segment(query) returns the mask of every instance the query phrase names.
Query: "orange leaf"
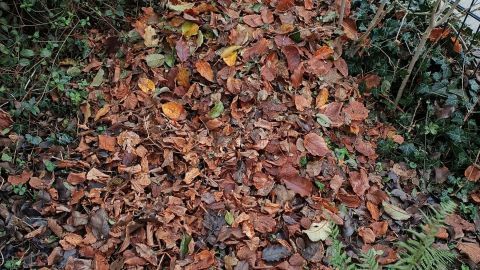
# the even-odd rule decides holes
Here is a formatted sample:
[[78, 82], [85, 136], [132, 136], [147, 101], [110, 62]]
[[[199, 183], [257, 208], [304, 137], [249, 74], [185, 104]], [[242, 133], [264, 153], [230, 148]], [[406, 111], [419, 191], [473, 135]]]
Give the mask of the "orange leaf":
[[455, 39], [453, 36], [451, 39], [453, 46], [453, 50], [457, 53], [461, 53], [462, 51], [462, 46], [458, 39]]
[[329, 94], [329, 92], [327, 88], [324, 88], [320, 90], [320, 92], [316, 98], [316, 107], [319, 108], [320, 108], [326, 104], [328, 100]]
[[183, 67], [179, 67], [178, 70], [178, 72], [176, 78], [178, 85], [182, 86], [185, 88], [189, 88], [190, 86], [190, 73], [188, 68]]
[[464, 174], [466, 178], [470, 181], [477, 182], [479, 179], [480, 181], [480, 170], [477, 166], [473, 165], [471, 165], [465, 170]]
[[333, 54], [334, 52], [332, 48], [326, 45], [323, 45], [323, 46], [316, 50], [314, 54], [318, 59], [326, 59], [330, 58]]
[[162, 110], [165, 115], [169, 118], [173, 120], [178, 120], [183, 119], [186, 113], [185, 109], [184, 109], [183, 105], [176, 102], [171, 101], [162, 105]]
[[358, 39], [358, 35], [356, 27], [356, 22], [353, 20], [349, 18], [345, 18], [342, 25], [344, 29], [344, 32], [348, 39], [354, 40]]
[[450, 29], [440, 28], [434, 28], [430, 34], [429, 39], [432, 42], [437, 42], [438, 40], [446, 38], [450, 33]]
[[331, 152], [327, 145], [325, 141], [322, 137], [315, 133], [310, 133], [304, 136], [304, 146], [307, 151], [311, 154], [315, 156], [325, 156]]
[[147, 78], [141, 77], [138, 82], [138, 86], [143, 92], [148, 93], [154, 90], [155, 89], [155, 85], [154, 82]]
[[32, 173], [27, 171], [23, 171], [23, 173], [19, 175], [12, 175], [8, 176], [8, 182], [13, 185], [18, 185], [27, 183], [30, 178], [31, 178], [32, 174]]
[[197, 70], [200, 74], [200, 75], [206, 79], [211, 82], [214, 82], [214, 74], [212, 69], [209, 63], [203, 60], [198, 60], [195, 65], [197, 69]]

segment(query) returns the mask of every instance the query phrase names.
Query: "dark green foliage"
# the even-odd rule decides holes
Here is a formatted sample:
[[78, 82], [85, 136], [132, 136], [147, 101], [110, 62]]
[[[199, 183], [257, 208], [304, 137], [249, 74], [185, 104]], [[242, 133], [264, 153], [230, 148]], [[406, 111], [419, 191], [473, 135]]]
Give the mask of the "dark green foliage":
[[[362, 75], [372, 73], [379, 75], [382, 79], [381, 84], [376, 88], [369, 90], [376, 99], [377, 104], [381, 103], [379, 116], [398, 125], [400, 132], [411, 145], [408, 149], [397, 148], [393, 142], [385, 141], [379, 144], [379, 153], [389, 158], [422, 164], [427, 169], [445, 165], [452, 171], [462, 173], [467, 166], [474, 162], [480, 147], [478, 120], [478, 114], [469, 114], [476, 105], [480, 88], [475, 79], [464, 76], [463, 71], [471, 68], [472, 55], [463, 53], [459, 54], [453, 51], [451, 41], [447, 38], [436, 43], [428, 42], [426, 52], [417, 63], [412, 76], [400, 105], [405, 110], [401, 114], [390, 101], [396, 93], [420, 36], [426, 28], [427, 21], [425, 16], [410, 13], [404, 18], [394, 11], [403, 9], [399, 6], [386, 15], [380, 26], [371, 31], [369, 46], [361, 49], [360, 53], [346, 60], [353, 75]], [[375, 4], [365, 0], [354, 0], [352, 4], [359, 31], [364, 31], [375, 14]], [[411, 11], [428, 12], [432, 4], [427, 1], [415, 2], [410, 5]], [[468, 44], [471, 40], [467, 34], [464, 38]], [[451, 20], [450, 24], [462, 23]]]

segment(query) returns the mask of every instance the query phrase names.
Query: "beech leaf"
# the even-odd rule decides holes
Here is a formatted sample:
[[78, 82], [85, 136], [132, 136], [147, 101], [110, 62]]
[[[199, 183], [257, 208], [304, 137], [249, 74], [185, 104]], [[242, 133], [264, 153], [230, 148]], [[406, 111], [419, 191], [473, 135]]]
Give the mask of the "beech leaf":
[[411, 216], [409, 213], [395, 205], [383, 201], [382, 204], [386, 213], [396, 220], [408, 220]]
[[303, 230], [304, 233], [308, 236], [311, 241], [316, 242], [321, 240], [322, 241], [326, 240], [329, 236], [331, 232], [331, 224], [329, 221], [325, 220], [318, 223], [313, 223], [311, 224], [309, 229], [307, 230]]

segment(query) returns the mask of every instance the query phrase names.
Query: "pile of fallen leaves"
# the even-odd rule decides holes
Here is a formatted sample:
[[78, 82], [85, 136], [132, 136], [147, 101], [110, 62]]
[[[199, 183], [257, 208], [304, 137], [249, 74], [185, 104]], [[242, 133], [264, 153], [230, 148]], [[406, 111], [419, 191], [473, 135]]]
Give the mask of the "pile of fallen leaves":
[[[262, 2], [225, 0], [216, 2], [168, 3], [163, 12], [144, 7], [142, 16], [132, 21], [133, 30], [123, 37], [95, 30], [88, 33], [92, 52], [82, 72], [94, 74], [87, 102], [82, 104], [78, 122], [78, 147], [41, 149], [42, 155], [56, 157], [54, 174], [41, 166], [8, 177], [8, 185], [26, 184], [37, 192], [36, 201], [20, 203], [9, 210], [3, 203], [0, 214], [16, 238], [31, 240], [34, 252], [28, 250], [18, 251], [30, 267], [56, 267], [68, 269], [116, 269], [145, 266], [150, 270], [170, 266], [175, 269], [247, 269], [274, 266], [278, 269], [303, 269], [304, 265], [326, 266], [330, 220], [342, 226], [344, 241], [353, 254], [372, 248], [384, 251], [377, 259], [381, 265], [397, 261], [397, 250], [392, 244], [410, 224], [418, 224], [422, 217], [418, 209], [433, 202], [423, 194], [412, 197], [410, 193], [419, 175], [403, 164], [383, 163], [380, 171], [375, 150], [378, 140], [388, 138], [400, 144], [404, 141], [394, 129], [371, 118], [354, 78], [349, 76], [346, 62], [342, 58], [342, 46], [357, 36], [353, 21], [347, 18], [342, 28], [337, 27], [333, 14], [338, 13], [339, 3], [312, 1], [275, 0]], [[454, 227], [454, 236], [442, 229], [439, 238], [461, 239], [465, 232], [475, 232], [475, 226], [456, 215], [446, 222]], [[464, 252], [478, 261], [478, 244], [471, 242]], [[15, 144], [19, 136], [10, 133], [8, 139]], [[102, 125], [108, 127], [103, 133], [98, 127]]]

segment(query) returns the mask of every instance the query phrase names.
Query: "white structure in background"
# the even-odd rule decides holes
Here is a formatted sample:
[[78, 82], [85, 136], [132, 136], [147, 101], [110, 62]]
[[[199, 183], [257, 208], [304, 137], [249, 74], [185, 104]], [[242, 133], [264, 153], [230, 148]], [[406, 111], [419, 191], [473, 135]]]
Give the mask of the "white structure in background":
[[[462, 8], [459, 8], [464, 10], [462, 11], [458, 10], [460, 11], [457, 12], [461, 22], [462, 22], [465, 17], [465, 13], [469, 8], [473, 1], [474, 3], [470, 11], [470, 13], [472, 13], [480, 18], [480, 0], [460, 0], [459, 6]], [[475, 32], [480, 24], [480, 21], [469, 15], [467, 15], [467, 19], [465, 23], [465, 25], [472, 29]]]

